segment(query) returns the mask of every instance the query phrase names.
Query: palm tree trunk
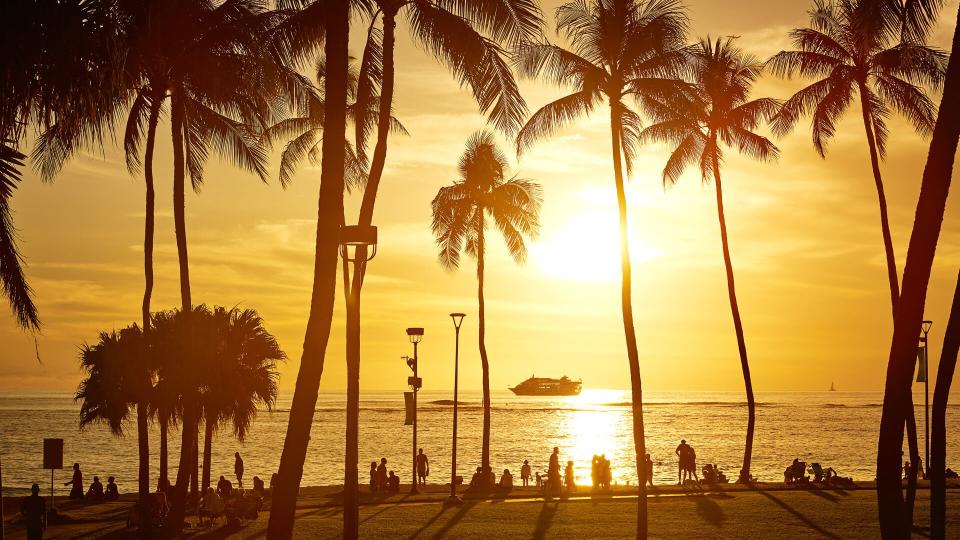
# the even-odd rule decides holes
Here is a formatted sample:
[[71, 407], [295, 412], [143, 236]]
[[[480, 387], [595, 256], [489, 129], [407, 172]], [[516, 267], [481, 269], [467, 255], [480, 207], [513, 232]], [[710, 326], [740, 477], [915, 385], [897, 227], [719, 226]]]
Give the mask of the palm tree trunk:
[[484, 235], [485, 219], [483, 206], [478, 208], [479, 218], [477, 237], [477, 268], [478, 290], [478, 343], [481, 360], [482, 376], [482, 395], [483, 415], [481, 465], [482, 472], [480, 486], [490, 487], [490, 446], [491, 424], [491, 404], [489, 378], [489, 365], [487, 352], [485, 344], [485, 310], [484, 287], [485, 252], [485, 240]]
[[[189, 335], [189, 318], [192, 310], [186, 240], [185, 213], [185, 172], [183, 132], [185, 115], [180, 96], [175, 92], [171, 99], [171, 127], [173, 143], [174, 165], [174, 176], [173, 185], [174, 199], [173, 210], [180, 275], [181, 307], [183, 317], [187, 318], [187, 329]], [[185, 407], [181, 430], [181, 449], [176, 483], [168, 522], [174, 531], [179, 531], [182, 525], [185, 512], [187, 490], [193, 468], [198, 418], [193, 406], [188, 403]], [[188, 343], [186, 350], [190, 351], [190, 339], [188, 334]], [[185, 363], [189, 366], [189, 359], [185, 359]]]
[[214, 434], [214, 428], [216, 423], [208, 417], [205, 421], [205, 432], [203, 458], [202, 479], [202, 488], [201, 493], [206, 493], [207, 489], [210, 485], [211, 479], [212, 445], [212, 441]]
[[906, 496], [906, 504], [904, 508], [904, 519], [907, 527], [912, 528], [914, 511], [916, 498], [917, 480], [920, 471], [919, 464], [920, 458], [918, 444], [916, 419], [915, 418], [915, 410], [911, 391], [910, 400], [908, 405], [905, 426], [908, 442], [908, 449], [911, 466], [910, 472], [908, 478]]
[[324, 47], [327, 66], [325, 85], [326, 104], [322, 150], [321, 183], [319, 192], [314, 275], [310, 312], [302, 356], [278, 473], [278, 485], [273, 496], [267, 534], [271, 540], [292, 538], [296, 503], [312, 425], [318, 390], [323, 370], [327, 343], [330, 335], [336, 292], [339, 250], [338, 233], [343, 217], [344, 166], [346, 115], [348, 80], [347, 72], [349, 25], [349, 6], [347, 1], [328, 2], [328, 13]]
[[933, 398], [931, 432], [931, 441], [929, 470], [931, 506], [931, 539], [942, 540], [946, 538], [946, 490], [945, 486], [946, 448], [946, 413], [950, 389], [956, 367], [958, 351], [960, 347], [960, 273], [958, 278], [949, 318], [944, 335], [944, 339]]
[[199, 450], [200, 432], [199, 417], [198, 415], [197, 427], [195, 435], [193, 439], [193, 446], [191, 470], [190, 489], [190, 493], [196, 502], [199, 494], [200, 453]]
[[[716, 193], [719, 224], [729, 299], [734, 325], [745, 388], [748, 410], [748, 420], [743, 461], [738, 483], [750, 483], [751, 458], [756, 415], [755, 410], [755, 403], [742, 323], [736, 294], [733, 270], [729, 247], [722, 192], [722, 187], [718, 159], [713, 159], [713, 170]], [[716, 141], [714, 137], [713, 145], [716, 149]]]
[[612, 99], [611, 101], [611, 123], [612, 149], [620, 228], [621, 282], [621, 299], [624, 331], [630, 371], [634, 440], [638, 481], [637, 539], [646, 539], [648, 534], [647, 519], [645, 445], [642, 392], [637, 342], [633, 318], [632, 301], [631, 268], [627, 216], [627, 205], [622, 167], [621, 146], [622, 124]]
[[911, 401], [910, 393], [917, 342], [917, 336], [922, 318], [932, 266], [942, 225], [960, 131], [960, 11], [958, 11], [950, 58], [946, 72], [942, 98], [923, 175], [907, 256], [900, 297], [897, 303], [894, 330], [888, 362], [877, 454], [877, 480], [878, 514], [882, 534], [885, 539], [910, 537], [911, 532], [903, 527], [903, 498], [900, 483], [900, 462], [903, 440], [903, 427]]
[[891, 308], [895, 316], [896, 307], [899, 297], [899, 280], [891, 233], [889, 224], [886, 198], [879, 163], [879, 157], [870, 114], [870, 107], [867, 101], [867, 89], [864, 84], [860, 84], [861, 107], [864, 125], [870, 154], [872, 170], [878, 197], [878, 201], [880, 209], [880, 218], [891, 299]]
[[160, 454], [158, 487], [168, 485], [169, 481], [168, 468], [168, 431], [169, 415], [161, 409], [158, 413], [160, 428]]
[[[151, 321], [151, 301], [154, 277], [153, 272], [153, 254], [155, 207], [155, 193], [153, 173], [153, 160], [156, 132], [160, 110], [160, 101], [151, 100], [148, 122], [144, 161], [145, 197], [144, 247], [144, 276], [145, 282], [142, 306], [142, 315], [144, 354], [145, 359], [150, 357]], [[150, 453], [147, 411], [147, 396], [143, 394], [137, 404], [138, 447], [139, 459], [139, 480], [138, 491], [140, 514], [139, 537], [144, 538], [151, 538], [150, 479]], [[152, 382], [148, 380], [145, 382], [144, 393], [148, 390]]]

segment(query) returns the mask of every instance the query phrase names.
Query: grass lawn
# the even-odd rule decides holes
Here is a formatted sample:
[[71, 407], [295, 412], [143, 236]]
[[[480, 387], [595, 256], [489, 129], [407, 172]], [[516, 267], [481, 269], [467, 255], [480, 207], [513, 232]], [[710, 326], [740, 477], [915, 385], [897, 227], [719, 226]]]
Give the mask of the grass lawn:
[[[729, 489], [722, 492], [699, 492], [668, 487], [649, 499], [650, 536], [656, 538], [878, 538], [876, 495], [872, 489], [773, 489], [751, 490]], [[637, 502], [627, 496], [595, 497], [545, 501], [525, 497], [488, 500], [468, 500], [460, 507], [443, 508], [439, 491], [418, 498], [398, 497], [383, 502], [366, 504], [361, 507], [361, 538], [431, 539], [448, 538], [517, 538], [530, 539], [633, 538]], [[103, 537], [122, 538], [133, 536], [123, 528], [129, 501], [65, 509], [76, 522], [49, 527], [46, 538]], [[340, 538], [342, 520], [341, 508], [330, 504], [329, 494], [316, 493], [301, 498], [295, 534], [299, 538]], [[269, 513], [263, 512], [257, 520], [244, 523], [239, 530], [227, 530], [222, 520], [215, 527], [190, 529], [184, 532], [191, 538], [264, 538]], [[919, 490], [916, 509], [915, 536], [926, 537], [929, 516], [929, 491]], [[960, 532], [960, 505], [956, 501], [957, 490], [948, 491], [948, 531]], [[22, 527], [8, 524], [7, 537], [13, 539], [25, 538]]]

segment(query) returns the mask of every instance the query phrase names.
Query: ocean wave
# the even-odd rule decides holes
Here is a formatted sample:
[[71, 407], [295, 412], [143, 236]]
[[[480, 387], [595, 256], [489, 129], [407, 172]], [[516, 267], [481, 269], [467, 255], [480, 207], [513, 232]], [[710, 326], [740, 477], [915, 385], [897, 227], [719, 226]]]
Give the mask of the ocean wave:
[[[428, 404], [439, 405], [443, 405], [450, 406], [454, 405], [454, 400], [444, 399], [440, 399], [442, 400], [437, 400], [429, 401]], [[468, 405], [468, 403], [461, 401], [457, 401], [458, 406]]]

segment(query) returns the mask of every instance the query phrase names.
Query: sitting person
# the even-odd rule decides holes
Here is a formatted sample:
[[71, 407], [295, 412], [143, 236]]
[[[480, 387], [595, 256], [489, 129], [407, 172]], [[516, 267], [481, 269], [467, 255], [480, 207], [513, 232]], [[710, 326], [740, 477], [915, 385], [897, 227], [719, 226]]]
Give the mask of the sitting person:
[[253, 476], [253, 492], [261, 497], [265, 495], [265, 486], [263, 480], [257, 476]]
[[718, 468], [716, 464], [713, 464], [713, 469], [716, 475], [716, 479], [717, 483], [728, 483], [728, 479], [722, 471]]
[[270, 493], [272, 494], [277, 485], [279, 476], [278, 477], [278, 473], [273, 473], [271, 477], [270, 483], [269, 486]]
[[713, 465], [707, 462], [702, 468], [703, 479], [705, 483], [711, 484], [717, 482], [716, 470], [715, 470]]
[[400, 477], [396, 476], [393, 470], [390, 470], [387, 484], [388, 486], [388, 492], [392, 494], [398, 494], [400, 491]]
[[232, 487], [232, 483], [228, 480], [222, 475], [221, 475], [217, 484], [216, 492], [223, 498], [227, 498], [230, 496], [233, 489]]
[[469, 487], [477, 487], [480, 485], [482, 476], [481, 477], [482, 471], [482, 467], [477, 467], [475, 472], [470, 481]]
[[513, 485], [512, 475], [508, 469], [504, 469], [503, 473], [500, 478], [498, 486], [502, 489], [506, 489], [507, 490], [512, 489]]
[[957, 479], [958, 477], [958, 473], [949, 468], [946, 468], [945, 473], [945, 478], [950, 479]]
[[104, 490], [103, 485], [100, 481], [98, 476], [94, 476], [93, 481], [90, 485], [88, 490], [86, 494], [86, 499], [97, 501], [103, 498], [104, 494]]
[[116, 501], [119, 497], [118, 487], [113, 476], [109, 476], [105, 492], [105, 499], [109, 501]]
[[200, 525], [203, 526], [203, 521], [204, 517], [209, 518], [211, 523], [224, 512], [224, 502], [220, 495], [212, 487], [208, 487], [207, 491], [201, 500], [198, 509], [198, 516], [200, 520]]

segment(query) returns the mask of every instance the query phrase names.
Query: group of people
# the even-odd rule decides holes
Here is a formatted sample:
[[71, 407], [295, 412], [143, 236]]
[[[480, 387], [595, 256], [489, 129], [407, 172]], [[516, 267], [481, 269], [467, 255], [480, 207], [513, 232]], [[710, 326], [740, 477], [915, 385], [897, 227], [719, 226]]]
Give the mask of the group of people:
[[728, 483], [728, 479], [724, 473], [714, 464], [708, 463], [702, 467], [703, 481], [708, 484], [724, 483]]
[[84, 493], [83, 475], [79, 463], [74, 463], [72, 477], [69, 481], [64, 483], [64, 486], [71, 486], [71, 490], [69, 494], [70, 499], [85, 499], [92, 502], [107, 501], [113, 501], [119, 499], [119, 492], [118, 487], [113, 476], [109, 476], [106, 487], [101, 481], [98, 476], [94, 476], [88, 490]]
[[595, 489], [609, 489], [612, 476], [610, 462], [604, 454], [599, 455], [593, 455], [591, 463], [591, 476], [592, 484]]
[[371, 462], [370, 471], [370, 493], [392, 494], [396, 494], [400, 492], [400, 480], [393, 470], [387, 470], [387, 459], [382, 457], [378, 466], [377, 461]]
[[678, 457], [678, 486], [689, 480], [699, 482], [699, 478], [696, 471], [696, 453], [692, 446], [688, 445], [685, 439], [682, 439], [675, 452]]

